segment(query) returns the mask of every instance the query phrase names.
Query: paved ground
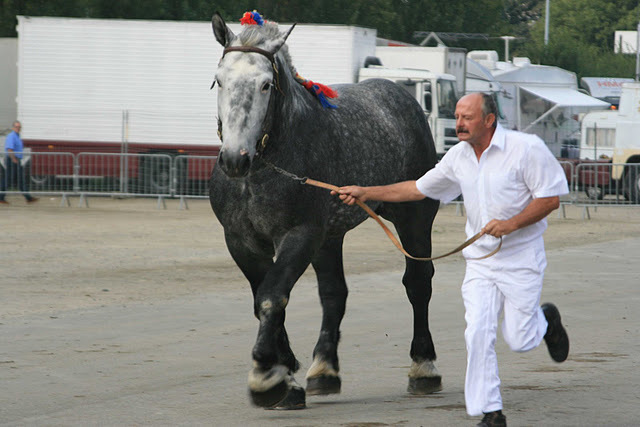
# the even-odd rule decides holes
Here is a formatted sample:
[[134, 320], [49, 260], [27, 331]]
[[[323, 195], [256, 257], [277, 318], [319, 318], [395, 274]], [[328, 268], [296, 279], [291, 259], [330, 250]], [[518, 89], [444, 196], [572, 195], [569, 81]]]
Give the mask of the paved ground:
[[[477, 419], [465, 415], [463, 393], [465, 361], [463, 309], [459, 291], [464, 261], [457, 256], [437, 263], [430, 321], [439, 357], [437, 364], [444, 378], [444, 391], [428, 397], [413, 397], [406, 393], [410, 332], [410, 310], [400, 283], [402, 258], [374, 223], [365, 224], [349, 236], [345, 251], [350, 294], [340, 350], [344, 391], [338, 396], [308, 398], [308, 409], [301, 411], [268, 411], [250, 406], [245, 385], [257, 326], [252, 316], [250, 291], [225, 250], [220, 227], [204, 202], [190, 202], [190, 210], [181, 212], [171, 200], [166, 211], [156, 210], [155, 200], [90, 199], [90, 208], [59, 207], [60, 199], [45, 199], [29, 207], [18, 197], [0, 211], [0, 409], [0, 426], [164, 426], [174, 425], [235, 426], [384, 426], [475, 425]], [[640, 212], [632, 209], [599, 208], [590, 221], [581, 220], [581, 211], [573, 207], [565, 220], [552, 214], [547, 234], [549, 264], [543, 298], [559, 305], [572, 341], [569, 361], [553, 364], [544, 346], [526, 354], [512, 354], [500, 339], [498, 347], [506, 415], [511, 426], [637, 425], [640, 419], [640, 310], [640, 263]], [[321, 318], [314, 277], [306, 273], [294, 289], [286, 318], [293, 347], [303, 367], [297, 378], [303, 384]], [[439, 215], [433, 235], [437, 253], [459, 244], [464, 219], [448, 206]]]

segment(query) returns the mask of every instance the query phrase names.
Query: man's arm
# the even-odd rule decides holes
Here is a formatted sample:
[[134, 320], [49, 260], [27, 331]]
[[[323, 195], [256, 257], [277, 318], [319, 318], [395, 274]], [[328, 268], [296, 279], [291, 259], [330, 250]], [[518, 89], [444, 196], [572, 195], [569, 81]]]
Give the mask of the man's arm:
[[539, 221], [546, 217], [551, 212], [559, 207], [559, 196], [540, 198], [535, 199], [524, 209], [518, 214], [507, 220], [492, 220], [481, 230], [486, 234], [496, 237], [501, 237]]
[[419, 191], [416, 186], [416, 181], [405, 181], [397, 183], [383, 186], [372, 186], [368, 187], [352, 186], [341, 187], [338, 192], [334, 191], [331, 192], [332, 196], [338, 194], [341, 200], [346, 204], [351, 205], [355, 204], [357, 199], [363, 202], [369, 200], [393, 202], [417, 201], [427, 197]]
[[7, 137], [5, 143], [5, 147], [8, 155], [13, 163], [17, 164], [19, 161], [15, 154], [15, 148], [17, 145], [17, 140], [19, 137], [16, 132], [11, 132]]
[[8, 154], [12, 162], [17, 164], [19, 161], [17, 157], [15, 156], [14, 151], [13, 149], [7, 149]]

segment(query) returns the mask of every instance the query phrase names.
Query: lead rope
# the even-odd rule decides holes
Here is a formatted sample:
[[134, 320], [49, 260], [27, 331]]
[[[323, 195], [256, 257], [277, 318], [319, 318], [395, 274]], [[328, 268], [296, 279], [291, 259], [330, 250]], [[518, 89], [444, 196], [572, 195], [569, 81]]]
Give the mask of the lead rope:
[[[461, 251], [472, 244], [485, 234], [483, 232], [479, 232], [454, 249], [444, 254], [438, 256], [425, 258], [423, 257], [414, 257], [405, 250], [402, 245], [388, 227], [384, 224], [380, 218], [369, 206], [355, 198], [357, 205], [361, 208], [380, 225], [389, 238], [400, 251], [408, 258], [418, 261], [431, 261], [447, 257]], [[278, 172], [305, 185], [309, 185], [338, 192], [340, 188], [334, 185], [315, 180], [305, 177], [300, 177], [292, 173], [278, 167], [267, 161], [263, 158], [262, 160], [269, 166]], [[502, 237], [499, 237], [500, 241], [496, 249], [495, 249], [488, 254], [478, 258], [470, 258], [470, 260], [481, 260], [491, 257], [499, 251], [502, 245]]]

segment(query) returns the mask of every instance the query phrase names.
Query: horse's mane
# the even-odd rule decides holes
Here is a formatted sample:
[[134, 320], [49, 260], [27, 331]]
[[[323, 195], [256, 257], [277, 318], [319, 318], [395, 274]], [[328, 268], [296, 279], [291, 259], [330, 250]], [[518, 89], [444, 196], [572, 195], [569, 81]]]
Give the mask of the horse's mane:
[[[256, 25], [243, 25], [243, 30], [236, 36], [241, 46], [262, 47], [270, 41], [276, 40], [280, 38], [281, 34], [276, 22], [265, 21], [262, 26]], [[292, 76], [296, 76], [297, 72], [292, 63], [290, 55], [288, 51], [288, 47], [285, 43], [278, 52], [282, 54], [286, 66], [291, 70]]]
[[328, 86], [305, 79], [298, 74], [296, 69], [293, 65], [286, 43], [280, 45], [284, 36], [280, 31], [276, 22], [263, 21], [262, 25], [255, 23], [256, 24], [243, 25], [243, 29], [237, 37], [233, 44], [242, 46], [260, 48], [269, 51], [274, 51], [280, 46], [277, 52], [280, 59], [284, 62], [283, 66], [285, 75], [289, 74], [288, 77], [303, 87], [319, 100], [324, 108], [338, 108], [327, 99], [338, 97], [337, 92]]

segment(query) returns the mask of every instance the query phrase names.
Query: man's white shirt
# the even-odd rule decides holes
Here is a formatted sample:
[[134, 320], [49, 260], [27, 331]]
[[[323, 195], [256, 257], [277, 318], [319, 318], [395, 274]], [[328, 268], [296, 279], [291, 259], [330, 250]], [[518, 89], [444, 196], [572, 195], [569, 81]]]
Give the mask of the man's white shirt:
[[[467, 214], [466, 232], [468, 239], [476, 234], [492, 219], [505, 220], [517, 215], [535, 198], [561, 196], [569, 192], [566, 176], [560, 164], [540, 138], [534, 135], [506, 130], [498, 124], [489, 146], [478, 160], [471, 145], [463, 140], [451, 148], [436, 166], [417, 181], [417, 189], [426, 196], [448, 204], [462, 193]], [[501, 251], [503, 255], [541, 238], [547, 226], [546, 218], [538, 222], [518, 230], [504, 237]], [[484, 236], [462, 252], [466, 258], [477, 258], [487, 254], [497, 246], [497, 239], [491, 236]]]

